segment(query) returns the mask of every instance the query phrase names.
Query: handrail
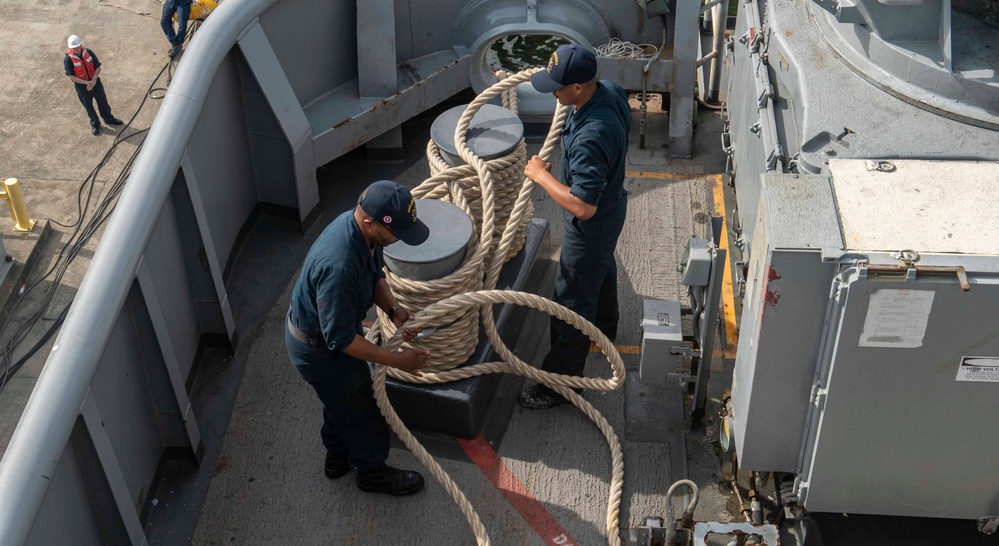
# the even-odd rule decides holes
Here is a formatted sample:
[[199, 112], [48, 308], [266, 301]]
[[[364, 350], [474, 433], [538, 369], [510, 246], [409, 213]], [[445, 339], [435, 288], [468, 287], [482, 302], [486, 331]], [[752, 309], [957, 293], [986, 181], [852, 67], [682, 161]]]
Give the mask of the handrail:
[[220, 5], [200, 29], [190, 45], [156, 116], [113, 215], [100, 243], [0, 464], [0, 538], [3, 544], [22, 544], [27, 540], [51, 479], [62, 455], [120, 310], [123, 305], [160, 212], [168, 196], [216, 72], [246, 27], [278, 0], [228, 0]]

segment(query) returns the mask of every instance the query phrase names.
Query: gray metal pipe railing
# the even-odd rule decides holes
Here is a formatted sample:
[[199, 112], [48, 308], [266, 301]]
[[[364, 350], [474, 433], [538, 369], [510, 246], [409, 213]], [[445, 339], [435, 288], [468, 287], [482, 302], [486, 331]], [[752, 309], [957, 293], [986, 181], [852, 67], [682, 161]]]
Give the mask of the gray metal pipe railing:
[[216, 72], [244, 29], [256, 18], [279, 0], [228, 0], [221, 5], [198, 31], [177, 71], [133, 167], [126, 186], [21, 417], [0, 464], [0, 540], [4, 544], [23, 544], [27, 539], [52, 477], [63, 453], [113, 327], [131, 286], [140, 260], [173, 183]]
[[723, 60], [723, 49], [725, 45], [725, 36], [729, 5], [729, 0], [721, 0], [713, 5], [712, 18], [713, 32], [711, 65], [706, 96], [706, 102], [716, 104], [719, 100]]

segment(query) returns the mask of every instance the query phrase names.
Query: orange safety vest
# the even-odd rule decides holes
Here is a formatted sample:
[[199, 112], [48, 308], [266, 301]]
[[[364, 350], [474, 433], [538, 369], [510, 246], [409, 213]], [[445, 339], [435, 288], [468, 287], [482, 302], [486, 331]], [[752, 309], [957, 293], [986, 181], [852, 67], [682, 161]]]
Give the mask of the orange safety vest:
[[95, 70], [93, 59], [86, 47], [81, 50], [81, 56], [77, 56], [72, 49], [68, 50], [67, 54], [70, 58], [73, 64], [74, 70], [74, 75], [78, 78], [89, 81], [93, 77]]

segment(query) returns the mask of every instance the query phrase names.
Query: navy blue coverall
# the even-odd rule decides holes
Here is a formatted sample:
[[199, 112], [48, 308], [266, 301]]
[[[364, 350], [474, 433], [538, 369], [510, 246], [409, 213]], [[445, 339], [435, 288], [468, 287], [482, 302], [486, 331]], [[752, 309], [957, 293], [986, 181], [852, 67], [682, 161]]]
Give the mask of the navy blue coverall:
[[[564, 235], [556, 280], [554, 301], [567, 307], [593, 323], [612, 340], [616, 337], [618, 319], [617, 272], [614, 253], [626, 216], [627, 196], [623, 186], [631, 115], [625, 92], [614, 82], [600, 81], [596, 93], [568, 118], [562, 132], [564, 154], [563, 158], [561, 183], [570, 187], [570, 193], [586, 203], [596, 207], [596, 213], [588, 220], [581, 220], [563, 210]], [[575, 328], [553, 317], [551, 323], [551, 348], [542, 365], [545, 371], [582, 376], [590, 345], [589, 339]]]
[[[360, 473], [378, 469], [387, 458], [390, 445], [390, 431], [374, 400], [369, 366], [366, 362], [342, 352], [362, 331], [361, 322], [374, 302], [375, 286], [383, 276], [383, 249], [377, 245], [372, 255], [350, 209], [336, 218], [321, 234], [310, 249], [294, 289], [285, 327], [285, 340], [290, 359], [304, 380], [312, 385], [322, 403], [324, 420], [321, 430], [322, 441], [329, 453], [337, 457], [346, 456], [350, 466]], [[302, 333], [312, 339], [309, 344], [297, 339], [289, 329], [289, 321]]]

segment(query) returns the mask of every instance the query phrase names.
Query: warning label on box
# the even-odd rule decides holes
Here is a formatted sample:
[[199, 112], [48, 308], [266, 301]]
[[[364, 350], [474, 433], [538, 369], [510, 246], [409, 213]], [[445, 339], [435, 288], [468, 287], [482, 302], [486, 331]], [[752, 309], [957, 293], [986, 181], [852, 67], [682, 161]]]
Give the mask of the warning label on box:
[[994, 382], [999, 383], [999, 357], [979, 357], [967, 356], [962, 358], [955, 381], [988, 382]]
[[859, 343], [860, 347], [915, 348], [922, 346], [935, 293], [934, 291], [905, 289], [880, 289], [872, 292], [868, 310]]

